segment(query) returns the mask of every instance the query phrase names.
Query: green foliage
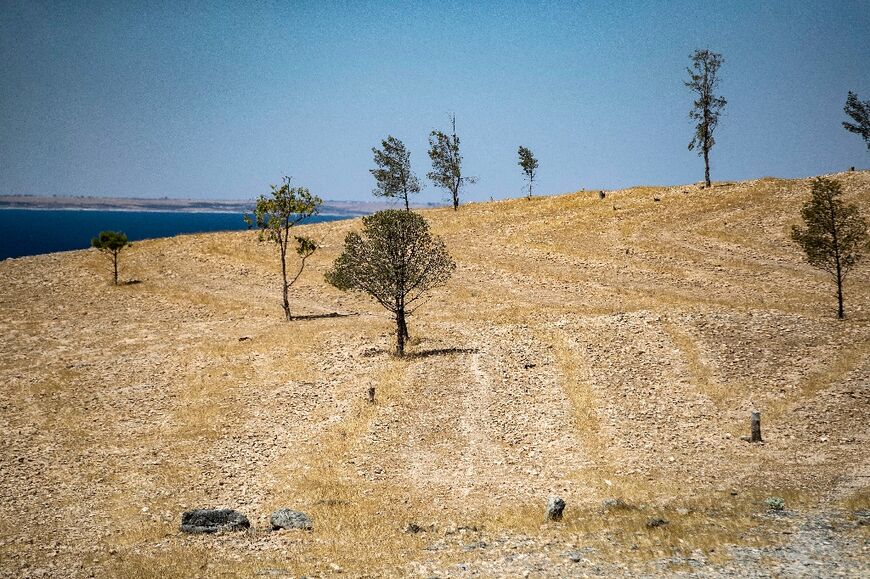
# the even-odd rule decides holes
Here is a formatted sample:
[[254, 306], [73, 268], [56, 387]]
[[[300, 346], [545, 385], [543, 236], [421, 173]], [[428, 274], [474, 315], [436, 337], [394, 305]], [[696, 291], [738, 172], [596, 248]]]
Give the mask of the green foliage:
[[91, 245], [109, 256], [113, 263], [114, 277], [114, 284], [118, 286], [118, 263], [119, 255], [123, 249], [132, 245], [128, 240], [127, 236], [123, 232], [107, 231], [101, 231], [97, 237], [92, 238]]
[[810, 200], [803, 205], [801, 212], [806, 227], [793, 226], [791, 237], [804, 251], [809, 264], [831, 274], [837, 282], [839, 303], [838, 317], [844, 317], [842, 302], [842, 282], [847, 272], [853, 268], [863, 257], [862, 250], [867, 249], [867, 222], [860, 216], [857, 206], [844, 203], [840, 198], [842, 194], [841, 185], [836, 181], [821, 177], [813, 181]]
[[291, 227], [312, 216], [317, 214], [322, 203], [320, 198], [312, 195], [306, 187], [290, 187], [291, 177], [284, 176], [281, 186], [271, 185], [271, 192], [270, 196], [262, 195], [258, 198], [254, 209], [253, 216], [245, 215], [243, 220], [250, 225], [255, 226], [260, 230], [260, 239], [272, 241], [286, 248], [289, 238], [288, 233]]
[[409, 195], [419, 193], [421, 188], [416, 176], [411, 172], [410, 154], [401, 141], [392, 136], [388, 136], [386, 140], [382, 141], [382, 149], [372, 148], [375, 163], [378, 168], [369, 170], [378, 183], [373, 193], [376, 196], [404, 199], [406, 211], [409, 211]]
[[416, 213], [398, 210], [385, 210], [363, 218], [363, 234], [352, 232], [346, 236], [343, 250], [325, 276], [328, 283], [343, 291], [358, 291], [369, 295], [395, 316], [397, 324], [397, 355], [404, 355], [405, 317], [413, 312], [424, 296], [447, 281], [456, 267], [442, 240], [432, 236], [424, 218]]
[[698, 148], [698, 155], [703, 157], [705, 161], [705, 184], [710, 187], [709, 166], [709, 153], [715, 143], [714, 133], [717, 128], [721, 111], [727, 103], [725, 99], [715, 94], [720, 81], [718, 74], [719, 69], [724, 62], [721, 54], [704, 49], [695, 51], [691, 56], [692, 67], [687, 69], [689, 76], [689, 80], [683, 83], [696, 94], [692, 109], [689, 114], [690, 118], [696, 122], [695, 132], [692, 140], [688, 146], [689, 151]]
[[524, 175], [528, 182], [528, 196], [531, 200], [532, 194], [533, 183], [537, 173], [538, 164], [538, 160], [534, 158], [532, 152], [527, 148], [521, 145], [518, 150], [518, 154], [519, 158], [518, 165], [522, 168]]
[[783, 511], [785, 507], [785, 502], [784, 498], [772, 496], [765, 499], [764, 503], [767, 508], [772, 511]]
[[114, 252], [119, 252], [126, 247], [132, 245], [128, 240], [127, 236], [123, 232], [107, 231], [101, 231], [97, 237], [92, 238], [91, 246], [100, 250], [111, 253]]
[[438, 186], [444, 188], [451, 194], [454, 210], [458, 209], [460, 191], [463, 185], [477, 182], [475, 177], [463, 177], [461, 168], [462, 162], [460, 151], [460, 140], [456, 133], [455, 122], [455, 117], [450, 117], [453, 129], [452, 135], [448, 135], [440, 131], [432, 131], [429, 138], [430, 149], [428, 153], [432, 163], [433, 169], [426, 176]]
[[296, 250], [297, 254], [304, 259], [310, 256], [318, 248], [314, 241], [309, 238], [302, 236], [295, 236], [296, 243], [297, 241]]
[[288, 280], [286, 260], [291, 228], [308, 218], [317, 214], [322, 203], [320, 198], [312, 195], [306, 187], [290, 187], [291, 178], [285, 175], [280, 186], [272, 185], [270, 196], [262, 195], [257, 199], [253, 215], [244, 215], [245, 222], [258, 228], [260, 241], [268, 240], [275, 243], [279, 248], [283, 285], [283, 306], [286, 319], [290, 321], [292, 317], [289, 306], [288, 289], [299, 278], [305, 265], [305, 260], [318, 248], [313, 241], [305, 237], [295, 236], [297, 253], [301, 258], [300, 269], [292, 280]]
[[844, 109], [844, 112], [855, 121], [854, 123], [846, 122], [842, 123], [843, 127], [850, 132], [861, 135], [870, 151], [870, 100], [862, 101], [858, 99], [858, 95], [849, 91]]

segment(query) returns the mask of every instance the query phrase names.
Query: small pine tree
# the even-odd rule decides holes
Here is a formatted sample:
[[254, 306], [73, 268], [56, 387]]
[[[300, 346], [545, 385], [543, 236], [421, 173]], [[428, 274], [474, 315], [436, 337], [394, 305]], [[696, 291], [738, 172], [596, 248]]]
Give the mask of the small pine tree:
[[534, 158], [532, 152], [527, 148], [521, 145], [518, 150], [519, 159], [518, 164], [522, 169], [525, 177], [528, 182], [528, 198], [531, 199], [532, 197], [533, 184], [537, 174], [538, 164], [538, 160]]
[[108, 255], [113, 262], [114, 285], [119, 285], [118, 273], [119, 255], [123, 249], [132, 245], [128, 240], [127, 236], [123, 232], [107, 231], [101, 231], [97, 237], [92, 238], [91, 245], [95, 248]]
[[322, 201], [319, 197], [311, 195], [308, 189], [303, 187], [290, 187], [291, 177], [284, 176], [281, 186], [271, 185], [271, 196], [261, 195], [256, 202], [253, 217], [244, 215], [245, 222], [260, 229], [259, 240], [273, 241], [278, 247], [281, 261], [283, 306], [286, 320], [292, 321], [288, 295], [289, 288], [295, 283], [304, 269], [306, 259], [312, 255], [317, 248], [316, 244], [306, 237], [294, 236], [297, 244], [296, 251], [301, 260], [300, 268], [292, 280], [288, 280], [287, 265], [287, 256], [291, 235], [291, 228], [308, 218], [318, 213]]
[[860, 215], [856, 206], [844, 203], [840, 198], [842, 191], [841, 185], [836, 181], [821, 177], [813, 180], [810, 200], [805, 203], [801, 211], [806, 227], [793, 226], [791, 235], [793, 240], [803, 248], [809, 264], [831, 274], [836, 281], [838, 301], [838, 318], [842, 320], [845, 316], [843, 301], [843, 282], [846, 275], [862, 258], [861, 251], [867, 249], [867, 224]]

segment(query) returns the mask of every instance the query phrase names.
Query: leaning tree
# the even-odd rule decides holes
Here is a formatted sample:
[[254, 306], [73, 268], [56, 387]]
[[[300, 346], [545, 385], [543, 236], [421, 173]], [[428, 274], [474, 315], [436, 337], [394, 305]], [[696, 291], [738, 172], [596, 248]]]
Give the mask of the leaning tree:
[[532, 195], [533, 184], [537, 174], [538, 165], [538, 161], [533, 155], [530, 149], [523, 146], [518, 147], [518, 153], [519, 159], [518, 164], [521, 168], [525, 177], [528, 182], [528, 198], [531, 199]]
[[91, 245], [95, 248], [108, 255], [113, 262], [114, 285], [119, 285], [118, 274], [119, 255], [123, 249], [132, 245], [128, 240], [127, 236], [123, 232], [107, 231], [101, 231], [97, 237], [92, 238]]
[[695, 132], [692, 140], [688, 146], [689, 150], [698, 150], [698, 155], [704, 157], [705, 167], [705, 187], [711, 187], [709, 155], [715, 143], [714, 135], [722, 110], [727, 103], [725, 99], [715, 94], [720, 81], [718, 71], [724, 60], [721, 54], [704, 49], [695, 51], [691, 57], [692, 67], [687, 69], [690, 79], [683, 83], [694, 92], [696, 97], [689, 115], [692, 120], [696, 121]]
[[396, 356], [403, 357], [407, 330], [406, 317], [411, 315], [433, 289], [445, 284], [455, 269], [455, 264], [441, 239], [432, 235], [424, 218], [413, 212], [397, 210], [385, 210], [363, 218], [363, 234], [352, 232], [346, 236], [343, 250], [326, 275], [327, 282], [341, 290], [366, 293], [392, 313], [396, 322]]
[[[288, 296], [288, 290], [299, 277], [304, 269], [306, 259], [312, 255], [317, 248], [316, 244], [308, 237], [291, 235], [291, 229], [304, 220], [318, 213], [322, 200], [318, 197], [312, 195], [306, 187], [290, 187], [291, 178], [285, 175], [280, 186], [272, 185], [270, 196], [262, 195], [257, 199], [253, 214], [244, 216], [245, 222], [260, 229], [259, 241], [272, 241], [278, 246], [281, 262], [283, 305], [286, 321], [292, 320]], [[291, 237], [296, 241], [295, 251], [300, 256], [300, 266], [293, 279], [288, 279], [287, 258]]]
[[389, 135], [388, 138], [382, 141], [382, 149], [372, 148], [376, 168], [369, 171], [375, 177], [377, 185], [373, 192], [375, 196], [398, 198], [403, 199], [406, 211], [409, 211], [409, 196], [420, 192], [421, 188], [418, 180], [411, 170], [410, 153], [399, 139]]
[[430, 148], [428, 154], [432, 162], [433, 169], [426, 176], [438, 186], [447, 190], [451, 195], [454, 210], [458, 210], [461, 187], [467, 184], [472, 184], [476, 182], [476, 177], [462, 176], [462, 158], [460, 152], [460, 141], [456, 131], [456, 125], [455, 116], [451, 115], [452, 135], [448, 135], [441, 131], [435, 130], [431, 132], [429, 139]]
[[855, 122], [843, 122], [842, 125], [848, 131], [860, 135], [870, 150], [870, 100], [864, 101], [859, 100], [858, 94], [849, 91], [847, 97], [846, 103], [844, 107], [844, 112]]
[[843, 302], [843, 282], [846, 275], [862, 258], [862, 250], [868, 250], [867, 224], [858, 212], [858, 208], [854, 205], [844, 203], [840, 198], [842, 194], [842, 186], [837, 181], [821, 177], [813, 180], [810, 200], [805, 203], [801, 211], [806, 227], [793, 226], [792, 239], [803, 248], [809, 264], [831, 274], [837, 284], [838, 310], [838, 318], [845, 318]]

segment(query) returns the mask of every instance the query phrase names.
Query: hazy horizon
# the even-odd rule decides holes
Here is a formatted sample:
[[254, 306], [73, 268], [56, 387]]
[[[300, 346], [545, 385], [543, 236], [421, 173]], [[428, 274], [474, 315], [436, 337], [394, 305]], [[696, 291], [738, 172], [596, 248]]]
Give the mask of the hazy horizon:
[[[705, 46], [724, 55], [720, 93], [728, 100], [711, 157], [713, 180], [739, 180], [770, 176], [792, 178], [868, 167], [870, 158], [863, 140], [841, 128], [847, 91], [870, 100], [870, 10], [861, 1], [774, 3], [743, 1], [711, 6], [691, 2], [577, 3], [447, 3], [436, 7], [423, 3], [298, 3], [286, 6], [235, 2], [140, 8], [113, 1], [61, 6], [39, 2], [5, 2], [0, 12], [0, 194], [242, 200], [264, 193], [285, 174], [326, 200], [372, 201], [372, 148], [390, 133], [408, 145], [414, 171], [423, 182], [429, 167], [428, 132], [448, 128], [448, 115], [455, 112], [466, 173], [480, 178], [465, 194], [464, 201], [520, 196], [522, 179], [516, 156], [518, 145], [530, 147], [540, 161], [538, 193], [555, 194], [578, 190], [692, 183], [703, 178], [703, 161], [686, 147], [693, 133], [688, 114], [693, 97], [683, 85], [691, 51]], [[441, 202], [447, 196], [428, 182], [418, 202]]]

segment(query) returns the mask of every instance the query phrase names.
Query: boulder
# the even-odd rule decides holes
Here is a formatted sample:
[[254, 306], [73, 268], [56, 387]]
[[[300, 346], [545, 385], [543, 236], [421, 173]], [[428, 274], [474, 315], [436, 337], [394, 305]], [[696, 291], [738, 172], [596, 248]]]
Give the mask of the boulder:
[[281, 508], [273, 512], [270, 518], [270, 522], [272, 530], [285, 529], [297, 529], [312, 530], [312, 523], [309, 517], [304, 513], [285, 508]]
[[562, 518], [565, 505], [565, 501], [561, 498], [557, 496], [550, 496], [548, 499], [546, 513], [546, 519], [550, 521], [560, 521]]
[[195, 509], [182, 513], [181, 531], [187, 533], [213, 533], [225, 531], [240, 531], [250, 527], [250, 523], [247, 517], [241, 513], [232, 509]]

